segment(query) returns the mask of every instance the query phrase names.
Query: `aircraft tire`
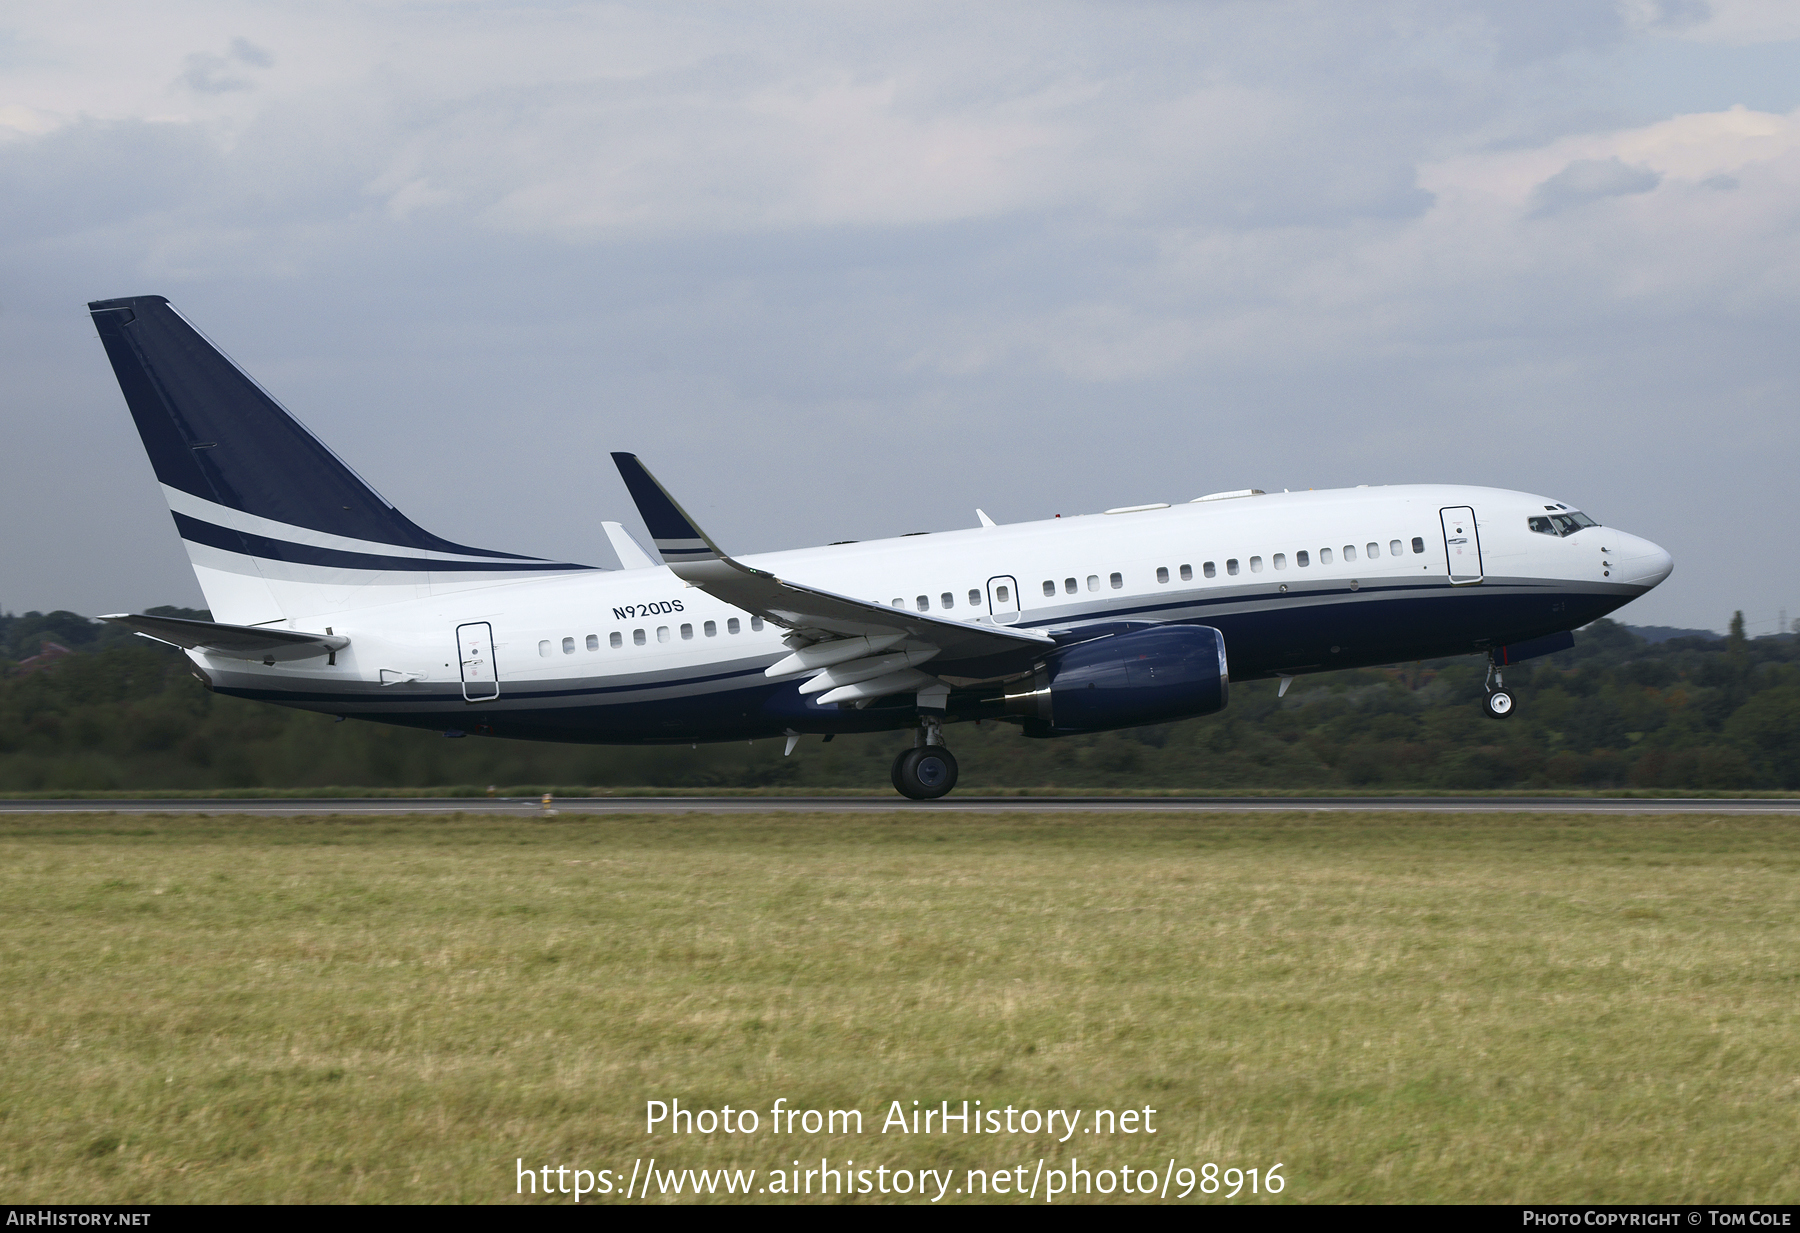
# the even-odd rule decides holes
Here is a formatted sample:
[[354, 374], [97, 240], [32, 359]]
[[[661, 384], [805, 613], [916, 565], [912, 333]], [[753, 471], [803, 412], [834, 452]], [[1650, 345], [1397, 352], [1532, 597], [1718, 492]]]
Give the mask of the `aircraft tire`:
[[914, 800], [937, 799], [949, 793], [955, 787], [959, 769], [956, 760], [946, 747], [938, 745], [908, 750], [895, 763], [896, 787], [902, 795]]
[[901, 750], [893, 760], [891, 768], [891, 781], [895, 790], [902, 795], [907, 795], [905, 787], [903, 787], [902, 766], [905, 761], [915, 751], [912, 747]]
[[1484, 711], [1490, 718], [1503, 719], [1510, 717], [1515, 709], [1515, 700], [1508, 690], [1497, 690], [1488, 694], [1484, 703]]

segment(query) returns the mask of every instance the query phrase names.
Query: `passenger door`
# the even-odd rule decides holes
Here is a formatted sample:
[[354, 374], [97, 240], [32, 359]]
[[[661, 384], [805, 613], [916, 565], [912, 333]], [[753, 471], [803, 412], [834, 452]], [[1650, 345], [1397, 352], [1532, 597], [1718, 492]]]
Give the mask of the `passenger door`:
[[460, 625], [457, 629], [463, 695], [466, 702], [482, 702], [497, 698], [499, 694], [490, 623], [483, 622]]
[[1470, 585], [1479, 583], [1484, 579], [1477, 525], [1473, 509], [1469, 507], [1446, 507], [1440, 511], [1451, 585]]

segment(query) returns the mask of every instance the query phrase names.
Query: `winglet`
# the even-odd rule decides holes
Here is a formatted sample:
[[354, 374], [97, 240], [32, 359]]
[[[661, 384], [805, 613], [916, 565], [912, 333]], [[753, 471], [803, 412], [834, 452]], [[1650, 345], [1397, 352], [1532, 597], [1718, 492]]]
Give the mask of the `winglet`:
[[[952, 661], [1007, 655], [1038, 654], [1056, 640], [1037, 630], [1006, 628], [891, 607], [789, 581], [725, 555], [633, 454], [613, 453], [614, 460], [666, 564], [674, 576], [724, 602], [805, 637], [791, 648], [842, 639], [857, 639], [866, 645], [892, 635], [915, 639]], [[881, 681], [896, 684], [893, 690], [869, 692], [867, 682], [856, 682], [857, 696], [846, 701], [862, 701], [904, 690], [931, 690], [932, 676], [891, 673]]]
[[614, 452], [612, 457], [652, 537], [656, 549], [669, 565], [729, 559], [704, 533], [660, 483], [652, 476], [634, 454]]

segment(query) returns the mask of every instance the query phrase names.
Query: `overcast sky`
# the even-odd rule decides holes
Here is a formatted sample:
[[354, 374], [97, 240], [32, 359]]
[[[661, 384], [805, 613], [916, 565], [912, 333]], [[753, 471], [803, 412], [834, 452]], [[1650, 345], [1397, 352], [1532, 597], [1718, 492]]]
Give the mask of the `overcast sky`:
[[1800, 612], [1789, 547], [1800, 414], [1800, 5], [1791, 0], [1543, 0], [1316, 3], [893, 4], [113, 3], [11, 1], [0, 27], [0, 608], [104, 612], [202, 601], [83, 305], [89, 298], [165, 294], [418, 523], [465, 544], [613, 565], [599, 521], [638, 523], [606, 452], [635, 450], [731, 550], [746, 552], [973, 524], [976, 505], [1005, 522], [1232, 490], [1442, 481], [1541, 491], [1670, 549], [1676, 573], [1621, 620], [1722, 629], [1736, 607], [1759, 633]]

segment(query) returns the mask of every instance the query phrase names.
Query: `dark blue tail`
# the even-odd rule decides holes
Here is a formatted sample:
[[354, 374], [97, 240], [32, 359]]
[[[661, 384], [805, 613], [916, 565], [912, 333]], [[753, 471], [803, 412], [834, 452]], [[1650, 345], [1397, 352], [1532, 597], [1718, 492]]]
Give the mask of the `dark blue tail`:
[[243, 604], [263, 611], [268, 603], [244, 598], [245, 586], [216, 577], [220, 574], [263, 580], [283, 613], [326, 610], [339, 600], [300, 595], [294, 588], [325, 587], [337, 598], [356, 586], [371, 585], [374, 591], [347, 602], [354, 607], [417, 595], [420, 584], [433, 591], [584, 567], [454, 544], [420, 528], [389, 503], [158, 295], [90, 302], [90, 312], [209, 601], [216, 586], [226, 592], [227, 617], [213, 604], [217, 619], [251, 624]]

